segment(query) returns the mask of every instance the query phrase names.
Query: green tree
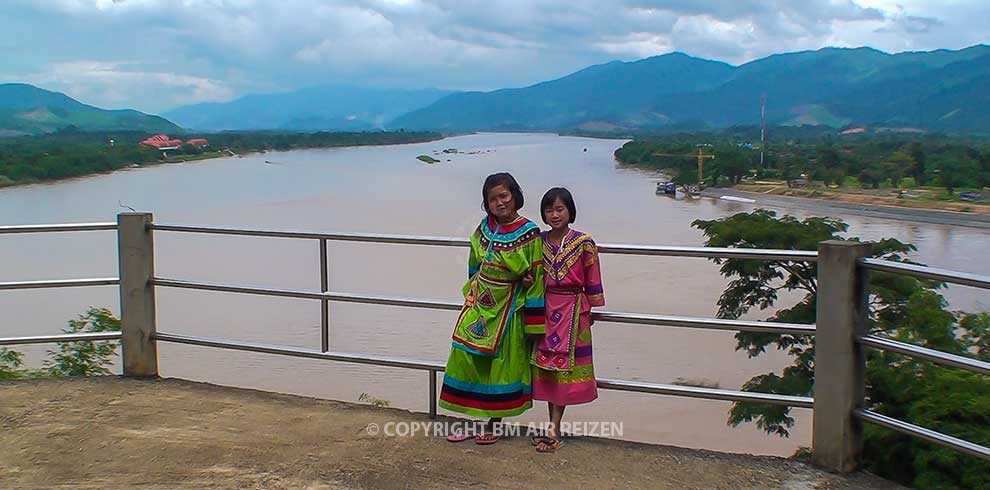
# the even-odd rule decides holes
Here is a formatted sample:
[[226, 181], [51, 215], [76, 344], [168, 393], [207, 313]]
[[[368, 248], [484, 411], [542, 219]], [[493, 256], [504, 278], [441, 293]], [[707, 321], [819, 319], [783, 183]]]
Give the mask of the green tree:
[[889, 178], [894, 187], [899, 187], [901, 180], [907, 175], [912, 175], [911, 172], [916, 166], [915, 162], [909, 154], [901, 151], [897, 151], [891, 155], [883, 162], [881, 166], [883, 173], [883, 177]]
[[865, 189], [868, 186], [876, 190], [883, 179], [883, 170], [875, 165], [871, 165], [862, 169], [857, 178]]
[[917, 141], [913, 141], [908, 145], [907, 152], [913, 163], [909, 173], [915, 180], [918, 185], [924, 185], [927, 183], [926, 164], [926, 154], [921, 142]]
[[0, 379], [9, 379], [21, 377], [22, 373], [20, 369], [23, 363], [23, 355], [19, 352], [4, 348], [0, 348]]
[[786, 160], [784, 174], [784, 178], [787, 180], [795, 180], [800, 178], [804, 175], [808, 175], [808, 169], [809, 165], [807, 160], [797, 155], [793, 155]]
[[818, 163], [825, 168], [829, 169], [841, 166], [842, 162], [838, 151], [832, 143], [825, 143], [818, 150]]
[[[985, 445], [990, 443], [990, 383], [984, 377], [963, 373], [890, 353], [870, 350], [867, 354], [867, 408]], [[962, 355], [974, 352], [984, 359], [988, 354], [990, 319], [985, 315], [970, 315], [947, 311], [945, 299], [937, 292], [942, 284], [896, 274], [872, 273], [870, 279], [870, 331], [905, 342]], [[865, 433], [865, 455], [867, 468], [885, 477], [924, 488], [956, 489], [971, 488], [990, 488], [990, 464], [875, 427], [868, 427]], [[816, 316], [817, 268], [812, 264], [731, 259], [719, 261], [722, 275], [731, 280], [718, 301], [720, 318], [737, 318], [755, 308], [763, 310], [776, 307], [779, 291], [801, 291], [805, 295], [795, 304], [776, 310], [769, 321], [813, 324]], [[802, 220], [789, 216], [778, 218], [773, 211], [759, 210], [710, 221], [697, 220], [693, 224], [705, 233], [707, 246], [815, 250], [821, 240], [842, 239], [848, 225], [837, 219], [813, 217]], [[771, 347], [788, 352], [794, 361], [781, 372], [761, 374], [745, 382], [743, 390], [811, 397], [814, 390], [814, 338], [802, 336], [742, 332], [736, 335], [737, 348], [755, 358]], [[736, 402], [730, 412], [728, 423], [735, 426], [750, 421], [769, 434], [787, 436], [794, 423], [789, 408]], [[914, 247], [891, 238], [871, 243], [872, 256], [903, 262]]]
[[953, 194], [955, 190], [964, 187], [970, 187], [976, 185], [977, 166], [975, 162], [967, 158], [959, 158], [952, 156], [939, 160], [937, 167], [939, 183], [944, 186], [949, 194]]
[[[118, 341], [82, 341], [62, 343], [58, 344], [57, 350], [48, 350], [49, 359], [44, 362], [44, 373], [49, 376], [85, 376], [108, 375], [112, 374], [106, 366], [112, 363], [113, 358], [116, 354]], [[66, 333], [97, 332], [119, 331], [121, 327], [120, 321], [107, 309], [90, 307], [85, 313], [68, 322], [68, 328], [62, 330]]]
[[734, 147], [722, 147], [716, 150], [717, 154], [717, 158], [709, 161], [715, 164], [711, 166], [716, 169], [719, 175], [726, 176], [729, 180], [731, 184], [738, 184], [742, 177], [746, 175], [750, 168], [750, 162], [746, 154], [738, 148]]
[[842, 167], [836, 167], [826, 171], [823, 179], [826, 185], [832, 185], [841, 186], [845, 180], [847, 176], [846, 169]]
[[675, 183], [679, 185], [693, 185], [698, 183], [698, 174], [696, 168], [689, 167], [681, 170], [677, 174], [672, 180]]

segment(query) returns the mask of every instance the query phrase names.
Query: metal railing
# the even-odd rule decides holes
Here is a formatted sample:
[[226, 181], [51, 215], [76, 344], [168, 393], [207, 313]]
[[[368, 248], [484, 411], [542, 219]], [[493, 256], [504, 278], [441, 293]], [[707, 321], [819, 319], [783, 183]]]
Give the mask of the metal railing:
[[[119, 340], [123, 337], [121, 332], [97, 332], [95, 333], [81, 333], [11, 337], [0, 337], [0, 346], [52, 343], [84, 341], [100, 341]], [[83, 279], [71, 279], [0, 282], [0, 290], [17, 290], [120, 285], [119, 278], [85, 278]], [[96, 231], [115, 231], [118, 223], [82, 223], [75, 224], [22, 225], [14, 226], [0, 226], [0, 235], [9, 234], [23, 234], [65, 232]]]
[[[117, 223], [105, 223], [52, 224], [0, 226], [0, 235], [11, 234], [27, 234], [65, 232], [96, 231], [117, 231]], [[97, 286], [106, 285], [119, 285], [119, 278], [92, 278], [88, 279], [67, 279], [35, 281], [0, 282], [0, 290], [36, 289]]]
[[[856, 336], [856, 341], [863, 346], [895, 353], [983, 375], [990, 375], [990, 363], [968, 357], [927, 348], [874, 335], [863, 335]], [[868, 271], [875, 271], [907, 275], [912, 277], [986, 289], [990, 289], [990, 276], [952, 271], [913, 264], [870, 258], [860, 258], [858, 263], [864, 276]], [[945, 434], [886, 416], [866, 409], [859, 408], [853, 412], [857, 418], [886, 428], [990, 461], [990, 448], [986, 447]]]
[[[254, 230], [162, 224], [155, 223], [150, 228], [159, 231], [275, 238], [315, 240], [319, 242], [321, 269], [321, 292], [303, 291], [195, 282], [156, 277], [152, 281], [154, 286], [279, 297], [319, 300], [323, 303], [321, 322], [322, 351], [306, 349], [157, 333], [155, 338], [162, 341], [291, 356], [427, 370], [430, 377], [430, 415], [436, 416], [436, 373], [444, 370], [444, 364], [416, 360], [368, 356], [328, 351], [328, 340], [330, 336], [327, 308], [328, 301], [458, 311], [462, 303], [431, 299], [335, 292], [328, 290], [327, 241], [335, 241], [467, 248], [471, 242], [462, 238], [376, 234], [326, 233], [268, 230]], [[679, 327], [803, 335], [814, 335], [813, 325], [682, 317], [601, 311], [593, 314], [595, 320], [637, 325]], [[618, 380], [598, 380], [599, 387], [603, 389], [731, 401], [745, 401], [808, 408], [814, 407], [812, 398], [650, 383], [641, 383]], [[814, 261], [817, 253], [808, 251], [776, 250], [753, 250], [722, 248], [645, 246], [601, 244], [598, 248], [601, 253], [636, 255], [711, 258], [745, 258], [773, 260]]]
[[[428, 371], [431, 417], [436, 415], [437, 399], [436, 374], [445, 370], [440, 362], [330, 351], [329, 302], [340, 302], [455, 311], [461, 308], [460, 302], [329, 291], [328, 241], [451, 247], [468, 247], [469, 241], [462, 238], [345, 233], [321, 233], [154, 224], [149, 213], [123, 213], [116, 223], [0, 226], [0, 234], [117, 230], [120, 261], [120, 278], [0, 282], [0, 290], [120, 285], [123, 332], [0, 338], [0, 345], [93, 340], [121, 340], [125, 376], [154, 376], [158, 374], [157, 341], [296, 357]], [[870, 335], [863, 330], [867, 296], [867, 270], [909, 274], [918, 277], [990, 289], [990, 277], [867, 258], [864, 245], [847, 242], [823, 242], [818, 251], [809, 251], [601, 244], [598, 248], [602, 254], [807, 262], [818, 262], [819, 292], [817, 325], [798, 324], [601, 311], [592, 313], [596, 320], [630, 325], [674, 327], [817, 336], [816, 398], [598, 378], [600, 389], [703, 399], [757, 403], [814, 409], [813, 462], [841, 472], [855, 469], [861, 447], [861, 427], [853, 421], [854, 417], [990, 460], [990, 449], [863, 409], [863, 347], [878, 348], [982, 374], [990, 374], [990, 363]], [[320, 291], [304, 291], [206, 283], [158, 277], [154, 274], [153, 235], [154, 231], [314, 240], [320, 245]], [[321, 302], [321, 350], [158, 332], [154, 310], [154, 288], [162, 287], [317, 300]]]

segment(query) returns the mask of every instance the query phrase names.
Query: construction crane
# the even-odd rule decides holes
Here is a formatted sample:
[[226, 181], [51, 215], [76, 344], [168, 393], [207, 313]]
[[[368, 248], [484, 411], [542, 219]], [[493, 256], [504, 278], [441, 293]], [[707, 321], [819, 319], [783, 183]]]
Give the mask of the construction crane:
[[696, 157], [698, 160], [698, 172], [699, 184], [703, 183], [704, 180], [703, 175], [703, 161], [706, 159], [715, 159], [715, 154], [708, 154], [704, 153], [704, 147], [712, 145], [697, 145], [699, 146], [697, 155], [693, 154], [672, 154], [655, 152], [650, 155], [654, 156], [675, 157]]

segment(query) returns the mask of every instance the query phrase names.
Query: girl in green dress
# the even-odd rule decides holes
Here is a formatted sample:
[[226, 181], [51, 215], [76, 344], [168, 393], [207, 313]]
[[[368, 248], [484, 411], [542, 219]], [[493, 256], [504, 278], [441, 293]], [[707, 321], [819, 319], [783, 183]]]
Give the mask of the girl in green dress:
[[[464, 303], [452, 336], [452, 348], [447, 364], [439, 403], [442, 408], [489, 419], [488, 429], [492, 429], [504, 417], [521, 414], [532, 406], [532, 388], [530, 363], [531, 345], [526, 336], [541, 336], [545, 330], [544, 303], [543, 243], [538, 226], [518, 213], [524, 202], [521, 190], [513, 177], [506, 172], [488, 176], [483, 187], [483, 204], [486, 214], [471, 237], [467, 283], [463, 286]], [[499, 440], [493, 429], [474, 437], [477, 444], [493, 444]], [[470, 439], [466, 432], [449, 436], [448, 441], [457, 442]]]

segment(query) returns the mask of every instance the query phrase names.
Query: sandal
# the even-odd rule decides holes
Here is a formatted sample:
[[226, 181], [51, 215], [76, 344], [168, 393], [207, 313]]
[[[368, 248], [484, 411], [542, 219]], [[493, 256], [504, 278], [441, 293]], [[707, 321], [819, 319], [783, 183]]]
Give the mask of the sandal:
[[536, 452], [541, 453], [554, 453], [561, 447], [562, 443], [561, 439], [554, 439], [547, 437], [544, 441], [540, 441], [541, 445], [537, 445]]
[[468, 435], [468, 432], [456, 432], [446, 437], [448, 442], [454, 443], [461, 442], [474, 438], [474, 436]]
[[549, 443], [553, 441], [553, 439], [546, 436], [538, 435], [530, 437], [531, 444], [534, 446], [538, 446], [542, 442]]
[[479, 445], [491, 445], [497, 443], [500, 439], [500, 437], [494, 434], [486, 434], [481, 434], [475, 437], [475, 443]]

